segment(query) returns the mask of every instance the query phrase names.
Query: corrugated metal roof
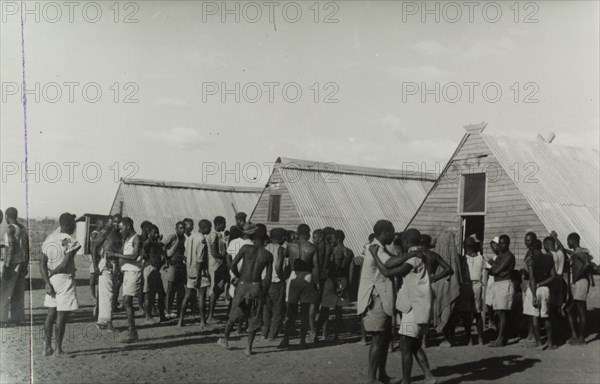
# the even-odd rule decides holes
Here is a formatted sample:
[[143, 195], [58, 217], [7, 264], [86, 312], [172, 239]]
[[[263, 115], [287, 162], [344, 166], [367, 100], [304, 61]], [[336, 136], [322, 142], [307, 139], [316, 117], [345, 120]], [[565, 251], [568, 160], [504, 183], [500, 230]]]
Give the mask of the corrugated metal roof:
[[[322, 162], [281, 157], [277, 159], [276, 163], [281, 164], [282, 168], [304, 171], [320, 171], [333, 174], [350, 174], [370, 176], [385, 178], [419, 179], [431, 181], [435, 181], [438, 175], [434, 173], [414, 171], [409, 169], [403, 170], [377, 168], [340, 164], [333, 162]], [[295, 177], [295, 173], [289, 177]]]
[[[224, 216], [229, 226], [235, 222], [235, 211], [241, 211], [249, 213], [253, 210], [262, 192], [262, 188], [245, 188], [188, 183], [161, 182], [146, 180], [129, 180], [122, 180], [119, 189], [123, 196], [124, 206], [124, 212], [133, 219], [137, 230], [142, 221], [146, 220], [150, 221], [158, 226], [162, 234], [169, 234], [173, 232], [176, 222], [188, 217], [194, 220], [196, 224], [201, 219], [207, 219], [212, 221], [215, 216]], [[117, 212], [119, 208], [116, 200], [110, 212]]]
[[[288, 177], [283, 177], [301, 218], [313, 229], [329, 226], [343, 230], [346, 236], [346, 245], [355, 252], [360, 252], [376, 221], [380, 219], [390, 220], [399, 232], [403, 229], [419, 206], [433, 184], [436, 176], [431, 174], [417, 175], [413, 172], [408, 176], [398, 173], [401, 171], [340, 165], [329, 173], [330, 168], [321, 167], [318, 163], [299, 160], [282, 158], [278, 170], [283, 173], [288, 169], [303, 169], [303, 173]], [[306, 167], [306, 163], [316, 167], [319, 171]]]
[[[539, 141], [531, 141], [487, 133], [481, 135], [502, 166], [531, 205], [543, 224], [549, 231], [556, 230], [561, 240], [566, 242], [567, 235], [572, 232], [578, 232], [582, 239], [581, 245], [591, 251], [597, 263], [600, 259], [600, 210], [599, 205], [600, 176], [599, 153], [595, 150], [550, 144]], [[513, 169], [519, 168], [518, 175]]]

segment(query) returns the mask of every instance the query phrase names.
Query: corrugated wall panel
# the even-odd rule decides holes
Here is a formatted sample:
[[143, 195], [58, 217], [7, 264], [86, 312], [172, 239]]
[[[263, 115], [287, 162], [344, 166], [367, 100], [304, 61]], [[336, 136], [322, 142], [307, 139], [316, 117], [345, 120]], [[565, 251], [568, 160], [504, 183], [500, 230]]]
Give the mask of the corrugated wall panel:
[[[600, 228], [599, 217], [600, 161], [598, 152], [594, 150], [528, 141], [483, 132], [482, 136], [515, 184], [526, 198], [546, 228], [557, 231], [562, 241], [566, 241], [566, 236], [572, 232], [578, 232], [582, 239], [582, 246], [589, 248], [595, 258], [596, 262], [600, 262], [600, 241], [599, 236]], [[518, 175], [512, 169], [516, 164], [520, 171]]]
[[117, 197], [110, 213], [117, 213], [119, 208], [119, 201], [124, 201], [124, 214], [131, 217], [134, 221], [137, 230], [139, 230], [139, 224], [146, 219], [157, 225], [163, 234], [173, 233], [176, 222], [188, 217], [194, 220], [197, 226], [199, 219], [207, 219], [212, 222], [215, 216], [221, 215], [225, 217], [229, 226], [234, 224], [235, 214], [232, 202], [237, 211], [243, 211], [250, 214], [254, 208], [261, 193], [220, 191], [187, 188], [141, 185], [121, 183]]

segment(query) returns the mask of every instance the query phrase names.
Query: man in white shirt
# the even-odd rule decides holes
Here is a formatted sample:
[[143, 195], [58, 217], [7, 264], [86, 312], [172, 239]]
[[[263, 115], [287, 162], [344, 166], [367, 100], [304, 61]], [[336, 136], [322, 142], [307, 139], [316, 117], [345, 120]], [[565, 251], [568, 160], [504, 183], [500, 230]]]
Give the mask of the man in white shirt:
[[128, 343], [138, 340], [138, 335], [135, 323], [135, 314], [133, 304], [133, 298], [138, 297], [142, 288], [141, 284], [142, 280], [142, 244], [139, 235], [135, 232], [133, 220], [128, 217], [124, 217], [119, 224], [120, 232], [123, 239], [123, 244], [121, 253], [112, 252], [108, 251], [107, 256], [111, 258], [118, 258], [123, 278], [122, 288], [123, 294], [123, 304], [127, 314], [128, 326], [128, 332], [126, 336], [121, 342]]
[[[285, 289], [286, 285], [283, 271], [285, 260], [283, 247], [285, 230], [282, 228], [273, 228], [270, 233], [271, 243], [264, 247], [273, 255], [273, 260], [272, 277], [263, 312], [263, 324], [261, 332], [262, 336], [272, 341], [277, 337], [280, 327], [281, 317], [285, 299]], [[266, 278], [266, 269], [263, 273], [263, 279]]]
[[[62, 346], [67, 318], [70, 311], [79, 309], [76, 294], [74, 257], [81, 246], [72, 236], [76, 228], [75, 215], [64, 213], [59, 217], [60, 232], [50, 234], [42, 245], [42, 259], [40, 263], [40, 272], [46, 286], [46, 294], [44, 304], [48, 309], [48, 314], [44, 325], [45, 343], [44, 356], [53, 355], [57, 356], [63, 354]], [[53, 331], [56, 324], [56, 349], [52, 350]]]
[[398, 293], [395, 307], [402, 312], [402, 319], [399, 332], [401, 336], [403, 383], [410, 384], [413, 359], [415, 357], [424, 374], [426, 383], [433, 383], [437, 382], [431, 371], [428, 360], [422, 345], [422, 339], [425, 335], [431, 314], [432, 296], [431, 284], [445, 276], [444, 268], [431, 278], [423, 261], [426, 257], [421, 246], [421, 233], [415, 229], [409, 229], [401, 234], [402, 249], [404, 253], [401, 257], [387, 258], [387, 263], [375, 253], [374, 259], [380, 272], [388, 277], [399, 275], [403, 277], [402, 287]]
[[[230, 236], [233, 238], [229, 243], [226, 253], [227, 253], [226, 258], [229, 268], [231, 268], [233, 261], [243, 246], [247, 244], [253, 244], [249, 237], [249, 234], [245, 234], [244, 231], [237, 226], [231, 228]], [[230, 270], [230, 282], [228, 295], [233, 299], [235, 295], [235, 291], [238, 283], [238, 279], [232, 271]], [[229, 301], [227, 312], [228, 314], [230, 313], [233, 300]], [[237, 332], [241, 334], [242, 328], [242, 322], [239, 322]], [[243, 258], [238, 266], [240, 269], [243, 264]], [[247, 229], [250, 229], [250, 225], [246, 225]], [[253, 224], [251, 228], [254, 228]]]
[[[185, 254], [187, 267], [186, 269], [187, 273], [186, 294], [183, 301], [180, 313], [180, 318], [178, 324], [181, 328], [184, 324], [184, 318], [187, 307], [191, 300], [198, 299], [204, 277], [205, 283], [205, 287], [208, 280], [208, 274], [206, 266], [206, 261], [202, 251], [206, 251], [205, 247], [206, 241], [203, 233], [193, 231], [194, 225], [192, 219], [183, 219], [186, 226]], [[205, 319], [201, 315], [201, 325], [205, 326]], [[199, 307], [203, 307], [205, 303], [198, 300]], [[204, 315], [203, 308], [201, 314]]]
[[369, 249], [366, 253], [363, 261], [357, 300], [357, 313], [361, 316], [364, 327], [367, 333], [371, 334], [372, 340], [368, 356], [368, 379], [372, 381], [388, 382], [389, 378], [386, 371], [387, 354], [391, 340], [391, 320], [394, 313], [394, 299], [393, 284], [389, 277], [383, 274], [376, 264], [372, 255], [373, 253], [377, 254], [383, 263], [392, 257], [385, 249], [386, 245], [391, 244], [395, 231], [393, 224], [386, 220], [379, 220], [374, 226], [374, 238]]

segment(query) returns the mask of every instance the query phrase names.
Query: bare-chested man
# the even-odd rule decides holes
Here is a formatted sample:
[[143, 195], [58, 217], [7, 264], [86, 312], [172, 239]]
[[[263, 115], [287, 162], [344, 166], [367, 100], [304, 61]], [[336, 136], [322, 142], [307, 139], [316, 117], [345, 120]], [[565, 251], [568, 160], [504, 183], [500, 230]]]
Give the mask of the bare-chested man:
[[[273, 254], [266, 250], [263, 245], [266, 237], [266, 232], [263, 228], [250, 225], [245, 226], [244, 233], [250, 236], [253, 242], [242, 247], [232, 262], [231, 269], [234, 274], [239, 280], [232, 303], [231, 309], [223, 338], [218, 340], [219, 345], [228, 348], [228, 339], [234, 325], [242, 320], [248, 320], [248, 343], [244, 353], [249, 356], [252, 352], [252, 345], [257, 332], [262, 327], [262, 312], [265, 296], [269, 291], [273, 269]], [[238, 263], [243, 262], [241, 271], [238, 270]], [[263, 280], [263, 270], [265, 275]]]
[[284, 337], [280, 345], [281, 349], [289, 346], [289, 336], [295, 324], [296, 317], [298, 310], [298, 304], [300, 304], [301, 320], [301, 337], [300, 344], [305, 346], [308, 327], [311, 331], [310, 342], [316, 341], [316, 334], [314, 318], [318, 292], [318, 288], [317, 284], [320, 271], [317, 255], [316, 248], [309, 240], [310, 236], [310, 227], [306, 224], [300, 224], [297, 229], [297, 237], [295, 242], [288, 243], [285, 255], [288, 258], [291, 269], [291, 273], [287, 283], [287, 305], [286, 318], [284, 324]]

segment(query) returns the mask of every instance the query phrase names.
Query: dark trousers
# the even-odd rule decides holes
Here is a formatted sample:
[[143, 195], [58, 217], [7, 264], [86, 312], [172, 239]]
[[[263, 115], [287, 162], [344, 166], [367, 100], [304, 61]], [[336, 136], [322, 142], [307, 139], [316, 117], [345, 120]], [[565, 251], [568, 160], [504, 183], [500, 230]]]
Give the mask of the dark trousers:
[[285, 282], [279, 282], [277, 283], [271, 283], [267, 299], [263, 308], [263, 324], [261, 332], [262, 336], [264, 337], [273, 339], [277, 337], [282, 319], [282, 313], [284, 305], [285, 293]]

